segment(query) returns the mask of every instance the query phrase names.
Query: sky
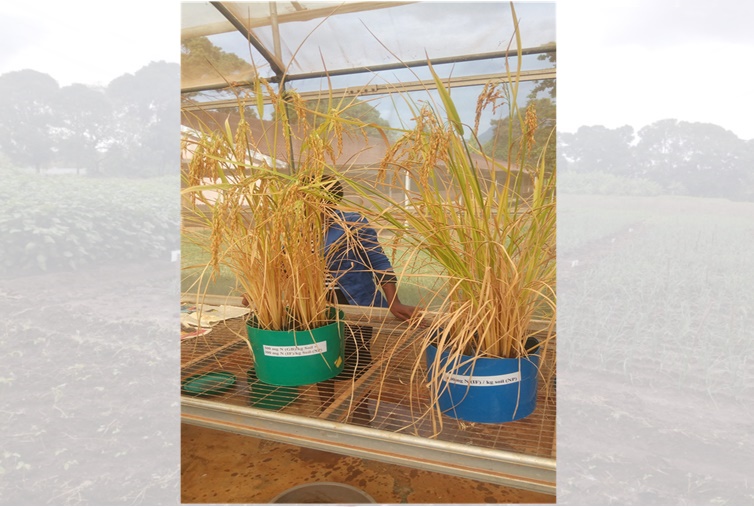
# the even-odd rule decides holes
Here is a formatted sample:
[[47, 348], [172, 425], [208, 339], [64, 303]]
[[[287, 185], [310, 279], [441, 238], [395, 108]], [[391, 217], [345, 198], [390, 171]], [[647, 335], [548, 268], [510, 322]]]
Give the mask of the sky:
[[750, 26], [754, 13], [754, 2], [733, 0], [710, 2], [706, 0], [563, 0], [558, 2], [558, 131], [573, 132], [581, 125], [602, 125], [609, 128], [630, 125], [637, 129], [662, 119], [671, 118], [692, 122], [713, 123], [731, 131], [743, 139], [754, 139], [754, 124], [749, 117], [754, 108], [754, 96], [749, 78], [751, 56], [754, 49], [754, 31]]
[[[609, 128], [630, 125], [637, 129], [665, 118], [718, 124], [744, 139], [754, 139], [754, 124], [744, 112], [754, 111], [754, 98], [748, 78], [750, 57], [754, 48], [754, 31], [747, 25], [754, 16], [754, 2], [734, 0], [709, 1], [705, 0], [557, 0], [558, 85], [558, 130], [571, 133], [583, 125], [603, 125]], [[38, 0], [33, 2], [0, 2], [0, 74], [27, 68], [50, 74], [62, 86], [77, 83], [104, 85], [125, 73], [132, 73], [152, 61], [179, 62], [180, 4], [177, 0], [136, 0], [125, 3]]]
[[30, 2], [0, 2], [0, 74], [29, 68], [48, 74], [62, 86], [78, 83], [105, 86], [114, 79], [126, 73], [133, 73], [152, 61], [180, 62], [180, 2], [173, 0], [131, 0], [117, 3], [107, 2], [34, 0]]

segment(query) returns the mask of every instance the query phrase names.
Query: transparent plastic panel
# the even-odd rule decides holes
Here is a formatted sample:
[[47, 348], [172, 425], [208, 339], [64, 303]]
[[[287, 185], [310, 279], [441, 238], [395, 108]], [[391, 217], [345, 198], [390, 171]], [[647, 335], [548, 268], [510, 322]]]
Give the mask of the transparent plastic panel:
[[[278, 25], [276, 33], [271, 22], [269, 4], [258, 2], [223, 3], [253, 34], [270, 54], [277, 54], [290, 76], [325, 71], [336, 73], [354, 69], [442, 58], [458, 58], [504, 51], [515, 47], [512, 13], [508, 2], [478, 2], [354, 3], [338, 5], [334, 3], [280, 2], [276, 4]], [[250, 48], [249, 41], [233, 29], [215, 7], [206, 3], [184, 3], [182, 35], [184, 42], [196, 37], [207, 37], [220, 50], [257, 66], [261, 76], [272, 76], [260, 54]], [[555, 3], [521, 3], [516, 6], [523, 48], [538, 47], [555, 41]], [[183, 87], [188, 86], [188, 77], [200, 72], [188, 68], [184, 73]], [[468, 62], [458, 67], [468, 66], [468, 72], [477, 72], [475, 62]], [[336, 13], [343, 9], [356, 12]], [[204, 76], [203, 80], [217, 79], [216, 75], [211, 78]], [[202, 18], [206, 19], [205, 25], [199, 24]], [[205, 70], [202, 75], [213, 73]]]
[[182, 38], [186, 38], [211, 35], [235, 30], [231, 23], [214, 7], [208, 2], [182, 2], [181, 9], [181, 22]]
[[[512, 16], [509, 4], [505, 2], [421, 2], [370, 11], [337, 15], [326, 19], [279, 25], [283, 63], [290, 64], [289, 75], [324, 70], [344, 69], [422, 60], [428, 58], [442, 58], [503, 51], [514, 46]], [[555, 41], [555, 20], [553, 3], [520, 4], [517, 8], [522, 36], [522, 47], [535, 47]], [[267, 46], [273, 47], [273, 30], [269, 27], [261, 27], [254, 32]]]
[[233, 82], [245, 82], [251, 80], [257, 75], [268, 78], [274, 75], [269, 65], [259, 52], [255, 50], [238, 31], [209, 36], [202, 36], [181, 40], [181, 89], [221, 86]]
[[[406, 130], [414, 128], [416, 113], [425, 104], [431, 106], [442, 118], [446, 116], [442, 103], [436, 90], [419, 91], [357, 97], [324, 93], [317, 97], [308, 97], [305, 102], [307, 108], [325, 114], [331, 109], [345, 111], [344, 115], [354, 117], [373, 124], [375, 128], [367, 129], [368, 146], [379, 148], [372, 153], [368, 150], [353, 149], [354, 157], [349, 159], [350, 165], [372, 165], [378, 163], [385, 149], [384, 140], [377, 127], [393, 142]], [[508, 115], [508, 107], [502, 99], [497, 106], [476, 107], [483, 89], [482, 85], [451, 88], [451, 95], [461, 119], [466, 128], [466, 138], [472, 138], [472, 132], [483, 146], [492, 138], [495, 126]], [[541, 121], [552, 127], [555, 119], [554, 81], [541, 80], [520, 83], [518, 89], [519, 107], [523, 109], [532, 99], [531, 94], [536, 91], [535, 99], [541, 99], [537, 104]], [[237, 124], [238, 110], [236, 99], [240, 96], [246, 104], [256, 104], [249, 88], [241, 91], [208, 91], [195, 94], [191, 100], [198, 104], [206, 104], [201, 110], [222, 113], [223, 117], [235, 118]], [[271, 104], [266, 104], [263, 120], [272, 122], [274, 113]], [[223, 105], [212, 105], [211, 100], [232, 99]], [[256, 107], [250, 107], [252, 119], [259, 117]], [[363, 136], [353, 135], [354, 142], [363, 143]]]
[[188, 93], [181, 94], [183, 100], [182, 105], [185, 107], [194, 104], [203, 104], [213, 102], [230, 100], [235, 98], [237, 94], [233, 91], [228, 89], [223, 89], [219, 90], [206, 90], [198, 92]]

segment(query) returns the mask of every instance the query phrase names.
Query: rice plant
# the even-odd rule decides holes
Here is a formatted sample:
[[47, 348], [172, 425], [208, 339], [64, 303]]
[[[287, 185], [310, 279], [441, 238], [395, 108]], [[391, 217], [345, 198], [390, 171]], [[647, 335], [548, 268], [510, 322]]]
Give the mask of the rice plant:
[[[254, 98], [261, 118], [265, 101], [271, 101], [276, 111], [273, 127], [257, 138], [245, 116], [248, 107], [239, 93], [238, 120], [235, 129], [226, 121], [223, 129], [197, 118], [198, 134], [185, 139], [186, 147], [193, 154], [183, 178], [193, 221], [209, 231], [207, 246], [209, 254], [208, 267], [217, 273], [222, 265], [234, 275], [244, 296], [252, 304], [257, 327], [271, 330], [311, 329], [328, 322], [328, 294], [332, 287], [332, 280], [328, 283], [324, 244], [325, 221], [333, 218], [332, 208], [323, 189], [322, 178], [334, 157], [344, 124], [337, 115], [324, 114], [324, 119], [315, 127], [300, 121], [295, 129], [291, 128], [286, 106], [294, 103], [300, 116], [304, 114], [293, 93], [277, 93], [261, 79]], [[294, 160], [289, 139], [293, 135], [301, 136], [301, 152], [296, 154], [300, 162], [294, 175], [286, 161]], [[270, 157], [260, 159], [259, 153], [285, 153], [281, 159]]]
[[[412, 258], [426, 257], [440, 272], [435, 277], [443, 280], [444, 289], [436, 293], [428, 331], [416, 333], [418, 323], [414, 322], [403, 338], [413, 340], [418, 351], [411, 376], [413, 383], [425, 383], [425, 351], [431, 346], [436, 347], [438, 356], [448, 354], [447, 364], [455, 369], [479, 358], [524, 358], [536, 351], [544, 362], [549, 343], [555, 338], [556, 230], [556, 170], [545, 161], [546, 146], [537, 156], [532, 156], [535, 129], [541, 128], [534, 107], [518, 108], [518, 73], [509, 70], [508, 80], [486, 86], [479, 98], [478, 111], [499, 100], [504, 101], [510, 111], [509, 131], [498, 138], [507, 146], [507, 160], [495, 159], [474, 146], [480, 146], [474, 129], [462, 123], [448, 89], [429, 64], [443, 107], [427, 103], [415, 109], [415, 127], [403, 135], [386, 155], [382, 163], [383, 177], [409, 181], [416, 191], [406, 192], [403, 202], [385, 197], [388, 204], [379, 209], [377, 217], [393, 226], [399, 241], [407, 247]], [[437, 360], [432, 366], [430, 393], [439, 398], [445, 376]], [[436, 432], [442, 425], [438, 405], [420, 417], [430, 416]], [[550, 132], [547, 143], [553, 142], [555, 125], [547, 125]], [[535, 347], [527, 343], [534, 334], [539, 341]], [[406, 340], [399, 340], [392, 352], [397, 352]], [[390, 374], [390, 365], [384, 369], [383, 383]], [[548, 370], [546, 380], [555, 372], [553, 368]]]
[[[506, 100], [512, 116], [520, 116], [521, 133], [510, 131], [506, 140], [511, 157], [506, 161], [496, 160], [475, 149], [464, 136], [465, 131], [449, 92], [433, 71], [446, 116], [440, 116], [437, 109], [426, 104], [417, 112], [415, 129], [404, 134], [382, 162], [386, 171], [397, 171], [411, 179], [418, 192], [408, 194], [405, 204], [394, 201], [378, 215], [400, 231], [400, 239], [441, 266], [448, 293], [440, 303], [432, 326], [438, 347], [470, 355], [494, 357], [521, 357], [527, 354], [525, 343], [534, 330], [546, 331], [548, 340], [554, 335], [556, 269], [555, 264], [555, 168], [546, 166], [543, 155], [532, 162], [529, 158], [533, 133], [538, 124], [535, 109], [520, 111], [516, 101], [518, 83], [514, 75], [508, 83], [498, 83], [498, 96]], [[480, 97], [480, 108], [491, 94], [487, 92]]]

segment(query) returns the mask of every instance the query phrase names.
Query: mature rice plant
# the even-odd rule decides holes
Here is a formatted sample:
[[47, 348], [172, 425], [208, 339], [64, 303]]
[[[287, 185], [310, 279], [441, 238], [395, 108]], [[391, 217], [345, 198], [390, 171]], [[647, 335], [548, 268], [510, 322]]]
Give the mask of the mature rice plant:
[[[300, 163], [295, 174], [291, 174], [287, 163], [281, 160], [292, 160], [289, 136], [294, 135], [289, 123], [286, 103], [297, 104], [294, 94], [288, 93], [284, 98], [261, 80], [254, 97], [261, 118], [265, 100], [271, 101], [276, 111], [272, 127], [257, 139], [245, 118], [246, 104], [240, 96], [236, 113], [239, 119], [234, 130], [227, 120], [223, 128], [213, 127], [200, 119], [195, 122], [199, 131], [195, 138], [184, 140], [193, 156], [184, 174], [185, 184], [184, 195], [188, 196], [194, 222], [210, 232], [206, 245], [209, 252], [208, 266], [217, 272], [222, 265], [235, 276], [242, 292], [251, 304], [258, 328], [274, 330], [307, 329], [324, 324], [328, 319], [328, 298], [327, 267], [324, 251], [325, 220], [332, 218], [332, 207], [323, 191], [322, 178], [329, 165], [326, 158], [332, 158], [342, 131], [341, 119], [336, 115], [324, 114], [324, 120], [315, 128], [302, 121], [295, 133], [302, 137]], [[281, 159], [272, 157], [260, 158], [259, 153], [283, 153]]]
[[[554, 334], [556, 269], [555, 264], [555, 168], [546, 166], [544, 156], [529, 165], [528, 155], [537, 121], [535, 110], [519, 111], [516, 100], [518, 80], [512, 75], [510, 82], [498, 84], [509, 106], [511, 116], [521, 115], [522, 132], [508, 132], [508, 152], [516, 156], [504, 161], [495, 160], [472, 148], [448, 91], [433, 71], [446, 114], [444, 119], [429, 105], [423, 106], [417, 116], [416, 127], [399, 140], [383, 162], [386, 170], [398, 171], [410, 177], [418, 191], [408, 195], [406, 203], [391, 202], [391, 207], [382, 210], [380, 217], [403, 231], [402, 240], [441, 265], [448, 292], [432, 325], [437, 346], [458, 353], [494, 357], [520, 357], [528, 354], [524, 344], [537, 326], [551, 339]], [[488, 96], [480, 97], [481, 108]]]
[[[415, 192], [406, 192], [404, 201], [385, 199], [390, 203], [379, 210], [378, 217], [391, 225], [414, 258], [424, 256], [438, 267], [446, 289], [437, 293], [428, 332], [416, 334], [416, 322], [404, 336], [414, 341], [418, 353], [411, 376], [423, 384], [425, 375], [424, 352], [431, 346], [436, 347], [438, 356], [447, 352], [449, 364], [459, 367], [467, 361], [461, 357], [523, 358], [534, 352], [527, 340], [534, 334], [539, 339], [537, 348], [543, 363], [555, 334], [556, 232], [555, 168], [546, 163], [544, 148], [536, 158], [531, 156], [535, 130], [540, 127], [534, 107], [523, 110], [518, 107], [518, 74], [509, 70], [508, 80], [487, 86], [479, 98], [478, 111], [498, 100], [504, 100], [509, 109], [508, 132], [498, 139], [507, 145], [508, 160], [497, 160], [479, 150], [475, 131], [462, 123], [450, 93], [430, 65], [444, 112], [428, 103], [416, 109], [415, 128], [405, 133], [387, 154], [382, 165], [385, 177], [392, 171], [394, 178], [410, 180]], [[436, 360], [431, 378], [433, 396], [439, 396], [445, 376]], [[436, 431], [442, 425], [438, 406], [434, 404], [434, 410], [428, 414]], [[552, 141], [555, 128], [551, 124], [548, 142]], [[390, 368], [388, 364], [383, 381], [389, 376]]]

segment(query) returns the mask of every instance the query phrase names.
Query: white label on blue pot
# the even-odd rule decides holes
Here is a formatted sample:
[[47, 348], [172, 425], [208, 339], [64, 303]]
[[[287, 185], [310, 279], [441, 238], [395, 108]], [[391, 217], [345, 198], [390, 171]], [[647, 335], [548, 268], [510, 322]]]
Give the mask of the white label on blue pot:
[[505, 385], [520, 382], [520, 372], [515, 372], [510, 374], [491, 376], [468, 376], [449, 374], [444, 374], [444, 379], [447, 383], [454, 384], [475, 386], [482, 387], [488, 387]]
[[316, 355], [324, 353], [327, 351], [327, 342], [325, 341], [324, 341], [306, 345], [294, 346], [277, 346], [263, 345], [263, 351], [265, 356], [276, 357], [299, 357]]

